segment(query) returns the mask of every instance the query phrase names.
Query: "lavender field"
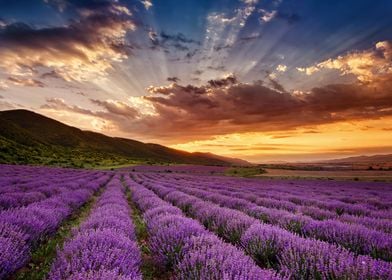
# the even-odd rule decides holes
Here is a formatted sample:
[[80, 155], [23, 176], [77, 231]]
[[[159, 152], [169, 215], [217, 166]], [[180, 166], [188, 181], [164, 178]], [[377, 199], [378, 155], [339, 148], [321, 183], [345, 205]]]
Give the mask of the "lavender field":
[[116, 171], [100, 171], [5, 165], [0, 165], [0, 279], [70, 279], [74, 280], [93, 279], [278, 279], [392, 279], [392, 187], [391, 183], [300, 180], [262, 180], [216, 176], [213, 168], [181, 167], [177, 173], [147, 167], [129, 168]]

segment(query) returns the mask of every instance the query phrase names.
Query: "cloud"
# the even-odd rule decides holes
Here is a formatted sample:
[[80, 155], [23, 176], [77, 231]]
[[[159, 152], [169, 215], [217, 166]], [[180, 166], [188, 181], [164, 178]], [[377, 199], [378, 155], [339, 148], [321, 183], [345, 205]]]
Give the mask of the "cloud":
[[235, 44], [239, 35], [241, 30], [245, 27], [249, 17], [253, 14], [256, 9], [256, 5], [259, 1], [249, 0], [244, 0], [242, 5], [240, 7], [229, 13], [223, 13], [213, 12], [208, 14], [207, 18], [206, 33], [203, 48], [211, 51], [215, 49], [222, 50], [226, 49]]
[[18, 108], [21, 109], [19, 108], [24, 108], [24, 106], [6, 101], [0, 100], [0, 110], [9, 110]]
[[248, 42], [256, 40], [261, 38], [262, 36], [258, 33], [254, 33], [248, 36], [240, 37], [238, 40], [238, 42]]
[[149, 38], [151, 42], [152, 42], [154, 46], [157, 46], [159, 44], [158, 35], [155, 31], [150, 30], [148, 33]]
[[67, 104], [64, 99], [60, 98], [47, 98], [45, 104], [40, 107], [43, 109], [52, 109], [69, 111], [81, 114], [88, 115], [94, 115], [96, 114], [92, 111], [78, 106], [72, 106]]
[[4, 90], [8, 88], [9, 87], [7, 83], [5, 81], [1, 80], [0, 81], [0, 90]]
[[200, 42], [190, 38], [187, 38], [184, 34], [180, 33], [174, 34], [170, 34], [165, 32], [161, 32], [160, 37], [165, 41], [171, 41], [179, 43], [187, 43], [200, 44]]
[[278, 91], [279, 92], [286, 92], [286, 91], [282, 85], [277, 81], [274, 79], [270, 78], [269, 81], [270, 85], [271, 83], [272, 88]]
[[226, 67], [224, 65], [216, 66], [211, 66], [211, 65], [207, 67], [207, 69], [217, 71], [226, 71]]
[[130, 51], [125, 39], [126, 32], [135, 28], [129, 16], [130, 12], [125, 6], [121, 6], [115, 2], [107, 0], [99, 1], [67, 1], [61, 0], [51, 1], [47, 0], [48, 4], [55, 5], [60, 10], [71, 9], [77, 13], [79, 18], [71, 21], [66, 25], [58, 27], [50, 27], [38, 28], [22, 23], [13, 23], [0, 27], [0, 68], [12, 76], [22, 76], [31, 78], [42, 68], [48, 68], [54, 71], [66, 81], [87, 81], [106, 76], [108, 71], [112, 69], [114, 63], [121, 61], [128, 57]]
[[[379, 77], [366, 83], [359, 81], [349, 84], [332, 84], [314, 88], [309, 91], [287, 91], [277, 80], [271, 80], [266, 84], [260, 81], [249, 83], [241, 82], [235, 75], [231, 74], [222, 78], [212, 79], [201, 85], [182, 85], [175, 81], [169, 85], [147, 87], [148, 94], [141, 97], [135, 97], [133, 102], [109, 100], [91, 100], [100, 110], [94, 111], [87, 111], [86, 114], [104, 119], [120, 131], [134, 137], [142, 135], [144, 139], [154, 140], [158, 139], [166, 143], [208, 138], [214, 135], [222, 135], [231, 133], [254, 132], [267, 132], [291, 130], [299, 128], [314, 129], [317, 125], [364, 120], [378, 119], [392, 116], [392, 75]], [[58, 103], [51, 102], [51, 106], [64, 110], [80, 112], [81, 108]], [[387, 44], [383, 44], [381, 53], [382, 57], [388, 57]], [[389, 61], [382, 58], [379, 62], [385, 66], [377, 65], [380, 69], [388, 66]]]
[[[102, 100], [91, 99], [91, 102], [105, 109], [109, 114], [123, 117], [127, 119], [135, 119], [139, 114], [137, 110], [128, 104], [124, 102], [111, 100], [101, 101]], [[103, 116], [103, 114], [100, 115]]]
[[191, 51], [190, 51], [185, 55], [185, 59], [188, 59], [189, 60], [193, 58], [196, 54], [200, 52], [200, 49], [195, 49]]
[[286, 72], [287, 68], [287, 66], [282, 64], [279, 64], [276, 68], [277, 71], [282, 72]]
[[181, 80], [177, 77], [169, 77], [168, 76], [167, 81], [170, 81], [176, 83]]
[[192, 73], [195, 75], [202, 75], [203, 73], [204, 72], [200, 70], [196, 70]]
[[225, 44], [227, 45], [219, 45], [214, 47], [214, 50], [218, 52], [219, 51], [231, 48], [233, 46], [229, 44]]
[[352, 52], [335, 58], [331, 58], [311, 66], [307, 67], [298, 67], [297, 70], [306, 74], [311, 75], [324, 69], [335, 70], [340, 71], [342, 75], [353, 74], [360, 82], [369, 83], [379, 81], [390, 80], [392, 73], [392, 43], [388, 41], [383, 41], [375, 44], [374, 48], [369, 50]]
[[62, 78], [61, 75], [60, 75], [54, 70], [52, 70], [52, 71], [44, 73], [40, 76], [40, 78], [45, 79], [60, 79]]
[[262, 22], [268, 22], [272, 20], [277, 14], [277, 11], [276, 10], [270, 11], [270, 12], [264, 9], [260, 9], [259, 12], [261, 14], [260, 19]]
[[152, 44], [152, 49], [156, 49], [161, 48], [168, 52], [172, 49], [179, 51], [187, 51], [190, 56], [193, 56], [198, 50], [190, 50], [193, 48], [200, 45], [200, 42], [191, 38], [186, 37], [185, 35], [181, 33], [171, 34], [163, 31], [159, 34], [151, 30], [148, 34], [150, 40]]
[[211, 23], [209, 24], [225, 26], [232, 24], [240, 27], [244, 27], [249, 16], [254, 12], [255, 8], [255, 1], [245, 1], [243, 2], [247, 5], [245, 7], [239, 8], [235, 10], [235, 14], [232, 17], [228, 16], [224, 13], [217, 13], [215, 12], [208, 15], [207, 20]]
[[10, 77], [9, 76], [8, 81], [14, 85], [20, 86], [33, 87], [45, 87], [45, 84], [42, 82], [38, 80], [28, 78]]
[[144, 97], [153, 104], [157, 112], [157, 123], [163, 124], [158, 130], [169, 135], [181, 133], [182, 129], [186, 129], [189, 134], [211, 134], [230, 133], [236, 131], [263, 131], [294, 128], [302, 126], [313, 125], [358, 119], [377, 118], [392, 115], [392, 105], [391, 84], [387, 84], [382, 88], [375, 88], [371, 86], [365, 86], [358, 84], [342, 84], [330, 85], [313, 89], [309, 92], [301, 94], [288, 93], [284, 91], [283, 87], [279, 88], [279, 84], [275, 84], [271, 89], [258, 82], [252, 84], [240, 83], [236, 79], [224, 83], [210, 82], [204, 86], [197, 87], [190, 85], [186, 86], [176, 85], [161, 87], [152, 87], [148, 90], [155, 95]]
[[95, 111], [83, 108], [79, 106], [75, 105], [69, 105], [64, 99], [60, 98], [48, 98], [45, 104], [41, 106], [41, 109], [47, 109], [59, 111], [64, 111], [71, 112], [83, 115], [92, 116], [100, 118], [104, 120], [109, 120], [113, 122], [123, 122], [131, 120], [136, 119], [139, 114], [136, 109], [132, 107], [124, 102], [111, 100], [107, 100], [103, 101], [94, 99], [89, 99], [92, 103], [100, 107], [105, 110], [99, 110]]
[[218, 88], [231, 85], [236, 83], [238, 82], [237, 79], [235, 75], [232, 73], [221, 79], [209, 80], [208, 83], [210, 87], [214, 88]]
[[300, 72], [306, 73], [306, 75], [311, 75], [319, 70], [316, 66], [312, 66], [310, 67], [297, 67], [296, 69]]
[[144, 6], [146, 10], [150, 10], [148, 9], [151, 8], [153, 5], [151, 1], [149, 0], [142, 0], [141, 2]]
[[6, 26], [7, 24], [4, 20], [0, 18], [0, 28], [2, 28]]
[[76, 0], [44, 0], [44, 2], [57, 8], [61, 13], [67, 10], [74, 11], [80, 14], [87, 16], [93, 14], [102, 13], [100, 14], [107, 13], [119, 15], [125, 14], [129, 16], [132, 14], [127, 7], [119, 4], [117, 0], [114, 1], [110, 0], [82, 0], [84, 1]]
[[260, 1], [258, 0], [243, 0], [241, 1], [248, 5], [255, 5]]
[[289, 24], [293, 24], [299, 21], [300, 21], [301, 17], [298, 14], [294, 13], [288, 13], [276, 10], [272, 10], [270, 11], [263, 9], [259, 9], [258, 11], [260, 15], [260, 21], [263, 22], [269, 22], [273, 20], [274, 19], [279, 19], [285, 21]]

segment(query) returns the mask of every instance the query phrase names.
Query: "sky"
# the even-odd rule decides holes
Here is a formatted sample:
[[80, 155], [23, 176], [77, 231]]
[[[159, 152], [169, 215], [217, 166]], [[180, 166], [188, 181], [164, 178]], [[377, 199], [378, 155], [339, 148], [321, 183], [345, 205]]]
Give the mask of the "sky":
[[183, 150], [209, 152], [246, 159], [255, 162], [278, 161], [308, 161], [358, 155], [392, 153], [392, 0], [355, 0], [337, 1], [287, 0], [69, 0], [0, 0], [0, 110], [23, 108], [37, 112], [81, 129], [97, 131], [109, 135], [157, 143]]

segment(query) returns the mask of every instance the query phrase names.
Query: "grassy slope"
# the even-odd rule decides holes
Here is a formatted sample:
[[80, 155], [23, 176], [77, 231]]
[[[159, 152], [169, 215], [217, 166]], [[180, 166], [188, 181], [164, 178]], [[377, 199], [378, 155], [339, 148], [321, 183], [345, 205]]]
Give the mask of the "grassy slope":
[[228, 163], [220, 159], [209, 157], [205, 155], [195, 154], [168, 148], [157, 144], [148, 144], [129, 139], [108, 137], [102, 134], [81, 130], [61, 123], [57, 121], [26, 110], [0, 111], [0, 163], [35, 164], [55, 165], [59, 166], [82, 167], [114, 166], [139, 163], [173, 163], [219, 165], [227, 165]]

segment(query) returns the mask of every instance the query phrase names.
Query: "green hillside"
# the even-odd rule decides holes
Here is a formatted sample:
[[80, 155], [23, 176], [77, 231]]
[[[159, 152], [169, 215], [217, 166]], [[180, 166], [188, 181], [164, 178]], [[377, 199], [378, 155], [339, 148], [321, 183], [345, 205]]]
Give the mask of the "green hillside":
[[0, 111], [0, 163], [27, 164], [38, 164], [77, 167], [99, 167], [123, 165], [137, 163], [149, 163], [153, 164], [162, 163], [217, 165], [230, 165], [230, 162], [218, 157], [205, 154], [184, 152], [156, 144], [148, 144], [129, 139], [109, 137], [105, 135], [76, 128], [27, 110]]

